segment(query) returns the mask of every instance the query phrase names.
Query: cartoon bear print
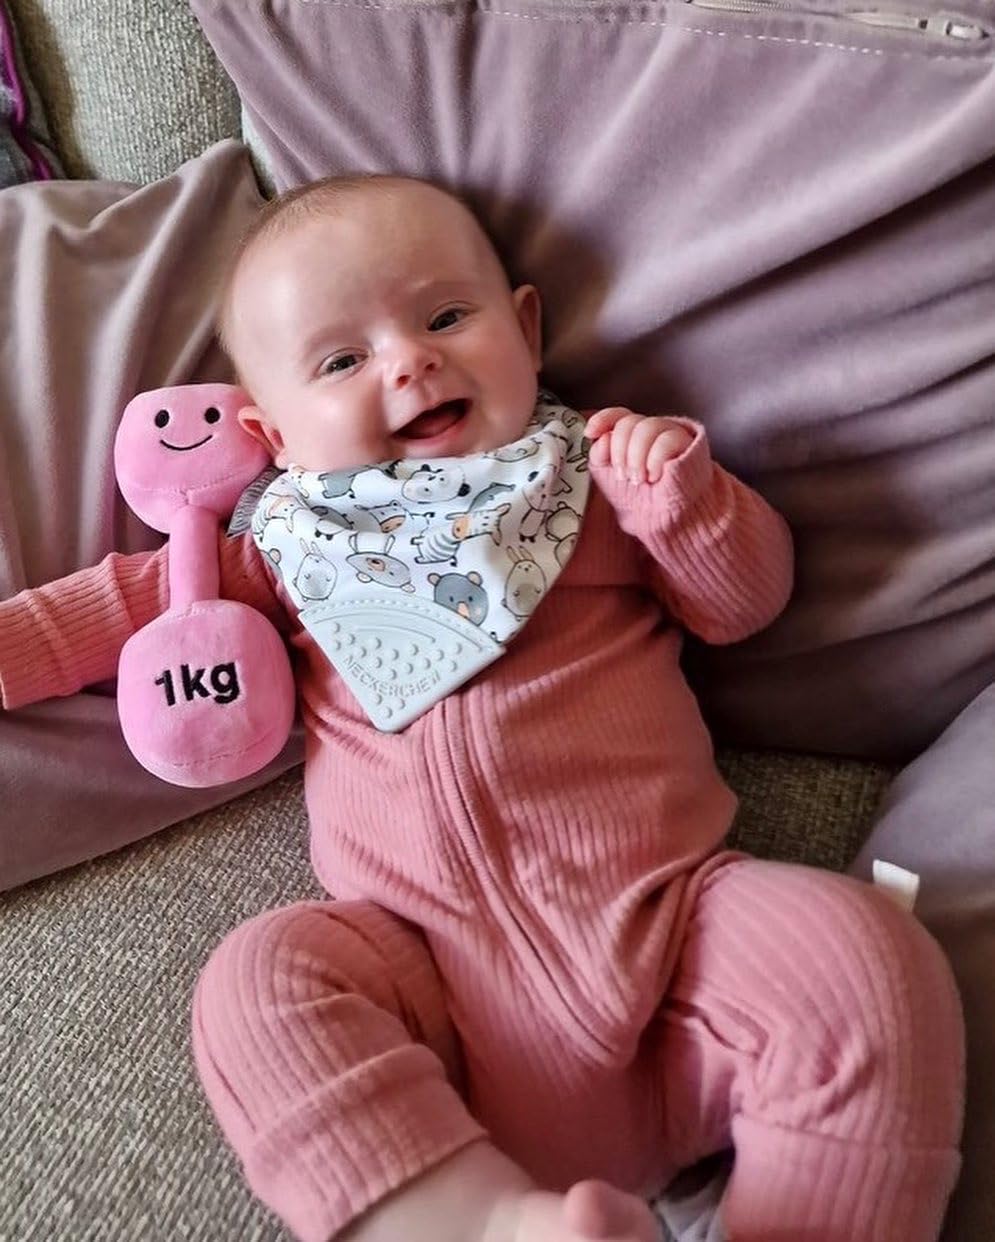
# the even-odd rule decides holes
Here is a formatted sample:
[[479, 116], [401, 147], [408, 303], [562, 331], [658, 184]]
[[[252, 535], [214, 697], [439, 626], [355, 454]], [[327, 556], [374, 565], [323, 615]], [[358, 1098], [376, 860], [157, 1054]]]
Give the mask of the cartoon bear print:
[[483, 588], [481, 575], [474, 570], [468, 574], [448, 573], [442, 575], [433, 572], [428, 575], [428, 580], [434, 589], [434, 599], [436, 603], [456, 613], [477, 626], [481, 625], [487, 614], [489, 603], [487, 594]]
[[385, 536], [381, 533], [358, 532], [350, 536], [349, 543], [354, 553], [346, 558], [347, 563], [355, 570], [359, 581], [364, 583], [372, 581], [381, 586], [398, 589], [410, 594], [415, 589], [410, 580], [410, 570], [404, 562], [388, 554], [396, 539], [393, 535]]

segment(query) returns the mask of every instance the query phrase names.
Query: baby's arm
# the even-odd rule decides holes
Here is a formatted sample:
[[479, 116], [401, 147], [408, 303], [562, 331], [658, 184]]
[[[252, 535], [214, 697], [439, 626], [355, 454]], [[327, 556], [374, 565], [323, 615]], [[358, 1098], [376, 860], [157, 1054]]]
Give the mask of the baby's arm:
[[[112, 553], [99, 564], [37, 588], [24, 591], [0, 604], [0, 706], [8, 710], [44, 699], [72, 694], [84, 687], [116, 675], [119, 652], [129, 637], [164, 611], [168, 602], [167, 555], [164, 549], [128, 555]], [[218, 539], [222, 595], [261, 610], [281, 631], [287, 628], [286, 617], [250, 536], [230, 539], [223, 535]]]
[[738, 641], [764, 628], [781, 612], [791, 592], [793, 561], [791, 539], [786, 524], [761, 496], [712, 461], [704, 428], [690, 420], [674, 418], [649, 419], [622, 410], [596, 412], [589, 421], [592, 476], [615, 510], [622, 528], [642, 543], [653, 559], [652, 585], [676, 620], [706, 642], [718, 644]]

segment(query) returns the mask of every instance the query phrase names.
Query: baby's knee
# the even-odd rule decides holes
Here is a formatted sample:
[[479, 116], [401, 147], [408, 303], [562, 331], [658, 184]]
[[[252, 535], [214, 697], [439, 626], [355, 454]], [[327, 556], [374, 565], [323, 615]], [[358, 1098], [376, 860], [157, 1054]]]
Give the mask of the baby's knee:
[[231, 931], [211, 955], [198, 981], [194, 1001], [196, 1019], [203, 1030], [213, 1025], [263, 1021], [268, 1013], [277, 1021], [280, 1014], [329, 1003], [336, 996], [353, 995], [391, 1012], [401, 1008], [397, 985], [400, 977], [435, 976], [427, 950], [413, 929], [377, 907], [364, 902], [348, 903], [311, 901], [263, 913]]
[[313, 953], [315, 936], [321, 925], [320, 903], [304, 903], [296, 906], [265, 912], [240, 925], [228, 933], [212, 952], [197, 981], [194, 996], [195, 1015], [201, 1024], [243, 1022], [248, 1013], [280, 1000], [280, 993], [295, 987], [295, 980]]
[[800, 878], [805, 910], [796, 945], [801, 965], [795, 976], [799, 994], [785, 1006], [794, 1017], [790, 1036], [772, 1056], [800, 1073], [794, 1084], [801, 1089], [793, 1105], [839, 1120], [840, 1135], [878, 1142], [901, 1128], [905, 1142], [942, 1145], [954, 1142], [959, 1131], [962, 1102], [963, 1032], [960, 1003], [952, 973], [940, 946], [914, 917], [864, 883], [827, 873], [804, 872]]
[[862, 1037], [888, 1049], [894, 1042], [903, 1045], [911, 1057], [935, 1056], [941, 1047], [959, 1049], [963, 1039], [961, 1008], [952, 970], [940, 946], [918, 920], [870, 885], [841, 876], [825, 875], [826, 899], [812, 901], [812, 930], [824, 937], [823, 973], [838, 976], [838, 987], [828, 989], [824, 999], [828, 1015], [843, 1029], [848, 1020], [864, 1033]]

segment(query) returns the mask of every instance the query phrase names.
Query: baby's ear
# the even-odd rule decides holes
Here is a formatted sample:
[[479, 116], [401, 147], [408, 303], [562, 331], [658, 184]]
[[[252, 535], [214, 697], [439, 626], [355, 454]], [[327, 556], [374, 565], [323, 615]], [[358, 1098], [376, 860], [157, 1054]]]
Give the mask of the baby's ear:
[[283, 466], [288, 463], [280, 458], [284, 455], [284, 442], [278, 430], [255, 405], [247, 405], [240, 408], [237, 415], [238, 422], [245, 432], [264, 446], [276, 465]]
[[537, 371], [541, 369], [542, 340], [541, 325], [541, 298], [535, 286], [526, 284], [517, 287], [513, 292], [512, 297], [518, 319]]

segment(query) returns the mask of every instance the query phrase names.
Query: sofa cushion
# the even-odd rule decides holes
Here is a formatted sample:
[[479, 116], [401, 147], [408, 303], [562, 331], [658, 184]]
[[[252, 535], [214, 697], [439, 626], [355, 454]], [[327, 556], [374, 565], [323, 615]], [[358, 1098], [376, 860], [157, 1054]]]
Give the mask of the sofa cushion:
[[54, 137], [69, 176], [104, 178], [144, 184], [172, 174], [179, 165], [225, 137], [240, 137], [240, 111], [235, 89], [210, 50], [184, 0], [8, 0], [22, 35], [26, 56], [46, 105]]
[[728, 844], [763, 858], [806, 864], [841, 871], [849, 866], [869, 832], [894, 772], [893, 768], [869, 762], [775, 752], [720, 750], [716, 756], [721, 772], [740, 800]]
[[235, 1158], [221, 1138], [198, 1085], [188, 1045], [192, 986], [210, 953], [232, 927], [271, 906], [321, 894], [310, 873], [301, 781], [292, 774], [149, 841], [1, 896], [0, 956], [4, 969], [0, 1001], [5, 1106], [0, 1112], [4, 1175], [0, 1180], [0, 1237], [25, 1242], [103, 1240], [110, 1242], [163, 1242], [177, 1237], [194, 1242], [290, 1242], [288, 1234], [251, 1198]]
[[[114, 484], [112, 448], [117, 423], [125, 404], [137, 391], [179, 382], [230, 379], [229, 369], [214, 341], [213, 324], [220, 274], [237, 236], [252, 218], [260, 203], [245, 147], [226, 141], [164, 180], [142, 189], [106, 182], [37, 182], [0, 193], [0, 506], [0, 598], [95, 563], [112, 550], [128, 552], [156, 546], [162, 539], [130, 513]], [[0, 889], [104, 852], [186, 817], [268, 777], [300, 758], [300, 742], [262, 773], [241, 784], [197, 792], [163, 784], [141, 768], [124, 747], [113, 698], [96, 691], [0, 715]]]
[[[798, 572], [794, 602], [768, 632], [730, 650], [695, 651], [693, 669], [712, 723], [737, 744], [876, 756], [909, 756], [928, 743], [995, 674], [995, 564], [990, 551], [995, 519], [992, 330], [995, 323], [995, 65], [990, 4], [964, 0], [965, 17], [946, 37], [794, 13], [782, 6], [737, 14], [683, 2], [653, 6], [622, 0], [364, 4], [343, 0], [193, 0], [193, 8], [237, 85], [278, 187], [335, 171], [394, 169], [436, 178], [470, 194], [517, 276], [536, 281], [546, 299], [547, 381], [575, 405], [627, 404], [642, 411], [683, 411], [707, 424], [719, 459], [758, 487], [787, 515], [796, 537]], [[923, 0], [918, 9], [937, 13], [942, 0]]]

